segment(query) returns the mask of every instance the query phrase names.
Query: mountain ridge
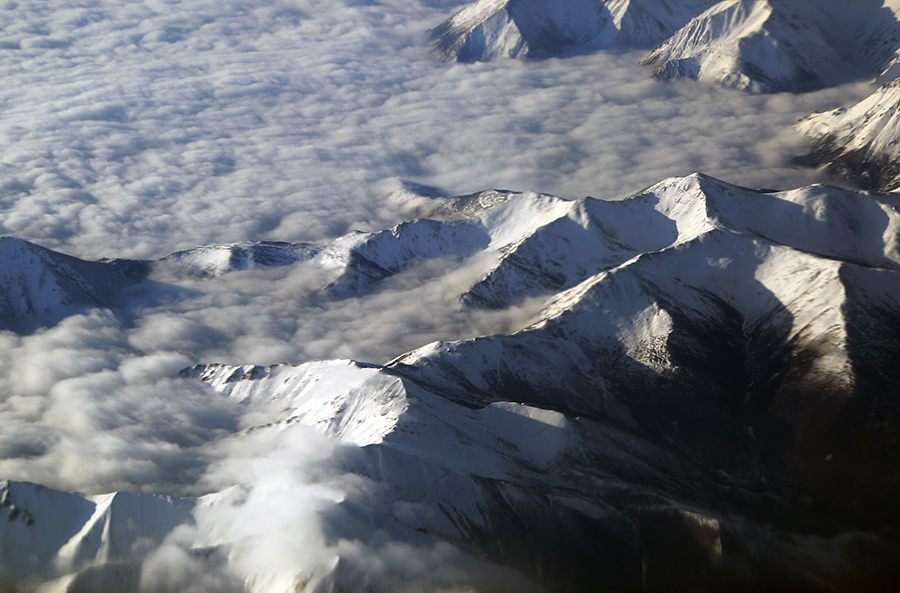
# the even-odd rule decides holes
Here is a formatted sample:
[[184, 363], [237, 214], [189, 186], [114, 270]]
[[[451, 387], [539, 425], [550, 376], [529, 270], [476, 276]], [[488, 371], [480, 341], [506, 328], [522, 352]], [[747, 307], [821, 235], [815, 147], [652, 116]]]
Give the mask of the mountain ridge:
[[567, 0], [563, 2], [552, 2], [548, 0], [480, 0], [467, 6], [428, 33], [437, 51], [444, 59], [469, 62], [501, 58], [543, 58], [571, 52], [609, 48], [646, 47], [659, 42], [712, 2], [700, 0], [684, 2], [632, 0]]
[[[868, 31], [864, 20], [844, 3], [829, 0], [815, 1], [771, 2], [767, 0], [758, 2], [722, 1], [695, 18], [649, 54], [642, 63], [654, 67], [653, 76], [663, 80], [682, 78], [707, 80], [725, 87], [760, 93], [808, 91], [845, 82], [859, 76], [861, 51], [856, 51], [858, 31]], [[873, 63], [861, 66], [875, 73], [877, 66]]]
[[825, 167], [828, 171], [850, 180], [862, 188], [877, 191], [886, 191], [897, 189], [900, 184], [900, 150], [897, 145], [900, 134], [900, 118], [897, 114], [900, 103], [900, 79], [896, 79], [879, 88], [867, 98], [848, 108], [840, 108], [827, 112], [812, 114], [798, 123], [796, 128], [811, 140], [811, 153], [802, 159], [812, 164]]
[[12, 237], [0, 237], [0, 258], [4, 262], [0, 269], [0, 325], [3, 329], [30, 327], [35, 323], [56, 322], [63, 310], [79, 310], [84, 307], [108, 306], [111, 297], [134, 282], [113, 266], [102, 262], [90, 262], [49, 250], [24, 240]]

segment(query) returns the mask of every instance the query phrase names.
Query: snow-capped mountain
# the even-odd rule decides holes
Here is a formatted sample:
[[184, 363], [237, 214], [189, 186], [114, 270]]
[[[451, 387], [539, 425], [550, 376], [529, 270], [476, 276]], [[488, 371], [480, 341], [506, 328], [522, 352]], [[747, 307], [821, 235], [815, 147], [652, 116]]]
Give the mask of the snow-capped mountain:
[[[299, 535], [254, 528], [253, 500], [287, 496], [279, 477], [261, 477], [194, 501], [124, 495], [86, 497], [7, 482], [0, 504], [0, 569], [11, 578], [119, 579], [123, 591], [148, 572], [155, 545], [179, 523], [192, 527], [177, 548], [202, 566], [224, 566], [251, 591], [392, 589], [386, 573], [375, 570], [366, 550], [423, 546], [448, 553], [428, 586], [491, 590], [490, 574], [502, 573], [506, 589], [556, 591], [734, 589], [818, 588], [824, 583], [888, 587], [900, 553], [891, 529], [898, 528], [900, 413], [897, 332], [900, 327], [900, 199], [816, 185], [783, 192], [754, 192], [700, 174], [665, 180], [624, 201], [564, 200], [540, 194], [485, 193], [433, 203], [459, 218], [446, 222], [424, 219], [361, 237], [366, 258], [397, 274], [414, 257], [494, 249], [498, 259], [467, 297], [498, 308], [523, 296], [555, 293], [532, 323], [518, 332], [426, 345], [382, 366], [339, 360], [269, 367], [210, 364], [184, 369], [181, 377], [211, 386], [210, 397], [230, 397], [246, 410], [245, 422], [226, 438], [245, 463], [270, 466], [315, 432], [337, 445], [330, 455], [342, 490], [313, 505], [325, 559], [313, 565], [241, 562], [247, 539], [265, 540], [264, 550]], [[126, 551], [128, 528], [150, 542], [130, 555]]]
[[[828, 519], [815, 517], [826, 536], [809, 537], [760, 524], [781, 516], [800, 526], [810, 519], [810, 507], [792, 501], [793, 494], [761, 495], [741, 477], [711, 473], [673, 444], [660, 446], [642, 430], [606, 420], [508, 401], [498, 401], [485, 405], [449, 400], [438, 390], [385, 369], [336, 361], [289, 367], [198, 367], [185, 372], [186, 376], [198, 376], [224, 394], [244, 401], [264, 403], [266, 423], [252, 429], [257, 439], [264, 433], [275, 443], [289, 442], [291, 433], [308, 424], [340, 440], [364, 446], [347, 450], [341, 464], [348, 473], [375, 483], [365, 496], [347, 496], [324, 516], [341, 537], [378, 538], [371, 531], [387, 531], [400, 541], [428, 536], [475, 551], [478, 555], [516, 567], [543, 590], [592, 591], [603, 585], [619, 591], [703, 582], [704, 573], [737, 570], [751, 562], [763, 562], [769, 576], [751, 575], [747, 585], [772, 586], [785, 577], [804, 581], [800, 550], [811, 544], [818, 547], [817, 556], [809, 560], [818, 572], [832, 573], [828, 563], [847, 555], [854, 545], [890, 548], [878, 535], [862, 533], [836, 537]], [[313, 577], [345, 585], [361, 569], [348, 558], [330, 574]], [[755, 557], [728, 543], [749, 538], [772, 550]], [[365, 516], [365, 525], [346, 525], [338, 517]], [[853, 565], [843, 578], [866, 573]], [[741, 460], [757, 463], [748, 450]]]
[[[155, 260], [108, 259], [103, 261], [130, 278], [144, 280], [154, 269], [171, 275], [210, 278], [237, 271], [300, 264], [331, 272], [331, 279], [321, 290], [331, 298], [344, 298], [363, 295], [372, 290], [379, 281], [403, 271], [418, 261], [442, 257], [464, 258], [478, 252], [503, 246], [539, 226], [566, 213], [572, 206], [572, 202], [544, 195], [496, 190], [486, 190], [472, 195], [444, 198], [424, 198], [411, 194], [392, 198], [407, 202], [407, 206], [439, 219], [421, 218], [401, 223], [390, 229], [376, 232], [353, 232], [323, 244], [273, 242], [249, 242], [220, 245], [204, 245], [172, 253]], [[503, 207], [511, 199], [517, 201], [513, 208]]]
[[653, 75], [662, 80], [681, 78], [697, 79], [752, 92], [802, 92], [880, 74], [882, 80], [892, 80], [900, 44], [900, 3], [895, 0], [863, 0], [851, 3], [838, 0], [748, 1], [738, 0], [671, 2], [667, 0], [568, 0], [562, 3], [545, 0], [481, 0], [468, 5], [429, 33], [441, 57], [465, 63], [502, 57], [537, 58], [602, 49], [657, 46], [642, 62], [653, 67]]
[[480, 0], [465, 7], [430, 33], [439, 53], [445, 58], [465, 62], [487, 60], [500, 57], [523, 58], [540, 58], [563, 54], [569, 51], [584, 51], [605, 48], [648, 47], [660, 42], [694, 16], [710, 6], [712, 2], [701, 0], [681, 2], [662, 0]]
[[39, 575], [46, 581], [54, 581], [50, 590], [68, 591], [91, 590], [115, 591], [138, 590], [140, 582], [140, 562], [148, 551], [158, 546], [175, 527], [191, 520], [191, 510], [196, 501], [155, 496], [120, 493], [97, 495], [62, 492], [34, 484], [4, 480], [0, 484], [0, 586]]
[[[762, 560], [779, 578], [804, 578], [797, 557], [813, 524], [820, 528], [815, 573], [828, 573], [831, 561], [852, 555], [847, 546], [869, 545], [890, 556], [891, 545], [872, 534], [839, 535], [849, 524], [863, 530], [892, 514], [897, 453], [883, 425], [895, 403], [892, 335], [900, 320], [897, 201], [818, 186], [774, 194], [739, 189], [701, 175], [666, 181], [621, 204], [620, 214], [603, 218], [611, 228], [626, 229], [640, 219], [627, 209], [650, 208], [671, 223], [670, 246], [646, 251], [559, 294], [534, 325], [515, 334], [426, 346], [381, 368], [337, 362], [273, 368], [205, 366], [185, 372], [244, 402], [261, 401], [274, 412], [264, 430], [288, 430], [293, 423], [309, 424], [334, 437], [366, 446], [364, 458], [352, 470], [400, 491], [399, 499], [420, 509], [399, 519], [407, 526], [457, 543], [496, 540], [497, 525], [518, 524], [529, 535], [547, 531], [546, 503], [555, 510], [553, 524], [568, 545], [565, 561], [551, 540], [522, 552], [521, 567], [538, 565], [544, 587], [564, 572], [583, 591], [611, 582], [625, 588], [691, 578], [722, 564], [736, 570], [750, 559], [728, 542], [751, 536], [774, 547]], [[677, 567], [639, 551], [657, 544], [669, 560], [679, 546], [691, 550], [688, 561]], [[429, 486], [432, 474], [452, 476], [453, 490], [445, 495]], [[375, 503], [348, 499], [347, 505], [363, 504], [368, 514], [398, 516]], [[586, 560], [602, 544], [609, 565]], [[578, 497], [558, 490], [565, 484], [578, 484]], [[540, 479], [519, 466], [543, 468]], [[533, 420], [520, 425], [510, 411]], [[757, 574], [752, 585], [773, 585]], [[838, 578], [861, 578], [857, 568]], [[543, 256], [564, 257], [553, 246]], [[466, 436], [460, 452], [453, 434]], [[611, 487], [619, 494], [610, 508]]]
[[[480, 222], [494, 238], [492, 245], [500, 258], [482, 279], [462, 295], [463, 301], [475, 306], [502, 307], [527, 296], [537, 296], [572, 287], [593, 275], [629, 261], [640, 254], [677, 246], [718, 227], [751, 234], [774, 242], [819, 255], [849, 260], [865, 265], [897, 269], [900, 261], [896, 246], [897, 218], [892, 198], [874, 198], [838, 189], [815, 186], [787, 192], [765, 193], [729, 185], [703, 175], [666, 180], [625, 201], [606, 201], [589, 198], [573, 201], [554, 200], [543, 219], [531, 214], [519, 220], [528, 221], [509, 234], [502, 233], [498, 222], [535, 207], [541, 197], [524, 195], [481, 216]], [[811, 211], [823, 213], [821, 220], [810, 216]], [[862, 230], [851, 230], [862, 224]]]
[[415, 261], [440, 257], [464, 257], [486, 247], [491, 239], [479, 226], [466, 222], [442, 222], [426, 219], [419, 219], [399, 224], [391, 229], [374, 233], [357, 233], [344, 236], [331, 243], [312, 261], [313, 265], [339, 272], [339, 276], [326, 287], [325, 291], [331, 298], [342, 298], [361, 295], [370, 291], [372, 286], [379, 281], [402, 271]]
[[252, 269], [284, 266], [308, 260], [321, 251], [322, 246], [308, 243], [291, 243], [280, 241], [246, 241], [229, 244], [202, 245], [174, 252], [154, 260], [136, 260], [116, 258], [100, 260], [111, 264], [124, 274], [137, 280], [144, 280], [153, 270], [161, 270], [172, 275], [205, 278], [211, 278], [232, 272]]
[[[597, 419], [652, 435], [655, 443], [689, 451], [695, 460], [714, 460], [714, 471], [724, 471], [738, 481], [773, 480], [785, 471], [816, 475], [823, 493], [844, 487], [829, 481], [860, 460], [852, 452], [857, 435], [885, 419], [870, 406], [883, 410], [893, 405], [896, 377], [884, 371], [892, 366], [891, 332], [900, 318], [900, 291], [897, 201], [816, 186], [778, 194], [750, 192], [702, 177], [665, 181], [632, 200], [689, 205], [671, 221], [686, 232], [669, 247], [642, 253], [557, 295], [534, 326], [515, 334], [428, 346], [395, 360], [389, 367], [446, 397], [478, 406], [506, 399]], [[897, 451], [884, 452], [879, 463], [867, 454], [867, 463], [883, 464], [880, 470], [892, 474]], [[789, 438], [777, 447], [765, 439]], [[814, 423], [805, 415], [817, 409]], [[888, 446], [878, 436], [876, 449]], [[866, 514], [863, 507], [843, 510]]]
[[75, 310], [84, 306], [103, 306], [108, 304], [108, 299], [133, 282], [112, 265], [102, 262], [91, 262], [65, 255], [13, 237], [1, 237], [0, 245], [0, 328], [9, 328], [27, 320], [41, 319], [51, 321], [65, 310]]
[[[463, 266], [471, 255], [488, 254], [477, 262], [482, 277], [457, 296], [468, 306], [500, 309], [528, 297], [545, 296], [571, 287], [596, 274], [627, 262], [638, 255], [679, 245], [719, 225], [741, 232], [750, 232], [785, 245], [831, 257], [894, 269], [898, 260], [893, 243], [881, 244], [880, 216], [888, 216], [890, 230], [895, 227], [894, 215], [884, 198], [870, 198], [832, 188], [815, 188], [769, 194], [729, 185], [702, 175], [666, 180], [622, 202], [593, 199], [566, 200], [543, 194], [488, 190], [471, 195], [447, 198], [404, 196], [410, 207], [443, 220], [420, 218], [380, 232], [354, 232], [322, 245], [263, 242], [199, 247], [177, 252], [154, 261], [110, 260], [93, 265], [112, 266], [115, 279], [120, 271], [134, 279], [143, 279], [150, 270], [160, 268], [176, 275], [211, 277], [232, 271], [297, 264], [328, 271], [319, 291], [331, 299], [358, 297], [378, 289], [378, 283], [426, 259], [455, 257]], [[850, 217], [861, 217], [879, 239], [865, 240], [858, 234], [846, 237]], [[806, 214], [812, 210], [828, 212], [840, 222], [813, 221]], [[797, 225], [808, 231], [797, 235]]]
[[692, 20], [647, 56], [643, 63], [654, 67], [654, 76], [666, 80], [685, 78], [705, 80], [727, 87], [756, 92], [806, 91], [868, 76], [874, 76], [883, 69], [890, 54], [900, 46], [900, 29], [893, 0], [867, 0], [851, 3], [834, 0], [799, 0], [787, 2], [726, 0], [718, 3]]
[[870, 96], [853, 106], [811, 115], [798, 124], [798, 129], [812, 140], [812, 152], [809, 158], [815, 165], [822, 165], [834, 173], [848, 178], [864, 188], [884, 191], [893, 189], [900, 185], [900, 107], [900, 78], [883, 86]]

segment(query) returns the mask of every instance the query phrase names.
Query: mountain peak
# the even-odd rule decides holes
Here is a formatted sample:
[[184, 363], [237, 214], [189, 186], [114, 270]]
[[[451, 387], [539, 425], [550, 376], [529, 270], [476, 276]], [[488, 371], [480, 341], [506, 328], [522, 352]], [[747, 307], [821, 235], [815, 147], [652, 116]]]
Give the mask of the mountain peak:
[[502, 57], [519, 58], [543, 58], [575, 51], [590, 51], [603, 48], [646, 47], [659, 42], [704, 9], [711, 5], [711, 1], [695, 0], [681, 2], [658, 0], [651, 2], [632, 0], [481, 0], [465, 7], [449, 19], [431, 31], [431, 36], [439, 53], [445, 58], [463, 62], [486, 60]]
[[812, 153], [807, 157], [813, 164], [825, 166], [829, 171], [850, 179], [863, 188], [878, 191], [888, 191], [900, 186], [900, 78], [881, 87], [870, 96], [853, 106], [811, 115], [797, 124], [797, 129], [812, 140]]
[[[852, 3], [836, 0], [798, 0], [786, 2], [728, 0], [718, 3], [693, 19], [648, 55], [642, 63], [654, 67], [654, 76], [664, 80], [683, 78], [706, 80], [725, 87], [761, 93], [788, 91], [803, 92], [856, 79], [864, 72], [876, 73], [882, 60], [868, 54], [873, 45], [890, 43], [899, 27], [892, 13], [890, 18], [879, 15], [880, 0]], [[895, 26], [872, 29], [872, 20], [894, 20]]]

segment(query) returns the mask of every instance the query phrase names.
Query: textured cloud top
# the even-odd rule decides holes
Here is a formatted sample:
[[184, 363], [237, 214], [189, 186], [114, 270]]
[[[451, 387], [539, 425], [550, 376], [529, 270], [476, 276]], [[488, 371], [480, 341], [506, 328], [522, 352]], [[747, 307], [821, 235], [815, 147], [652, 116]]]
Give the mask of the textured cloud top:
[[0, 195], [3, 233], [84, 257], [155, 257], [199, 244], [254, 240], [315, 241], [353, 229], [376, 230], [403, 220], [383, 204], [384, 183], [396, 177], [436, 185], [457, 193], [492, 187], [540, 191], [571, 197], [617, 197], [668, 176], [702, 170], [726, 180], [750, 185], [795, 186], [815, 179], [784, 164], [794, 137], [778, 135], [808, 112], [833, 108], [846, 90], [800, 97], [753, 98], [683, 85], [656, 85], [636, 63], [640, 56], [600, 54], [527, 64], [510, 61], [466, 66], [438, 63], [424, 34], [461, 3], [406, 0], [371, 5], [348, 1], [263, 1], [108, 3], [88, 0], [63, 6], [23, 0], [0, 10], [0, 74], [6, 83], [0, 93]]

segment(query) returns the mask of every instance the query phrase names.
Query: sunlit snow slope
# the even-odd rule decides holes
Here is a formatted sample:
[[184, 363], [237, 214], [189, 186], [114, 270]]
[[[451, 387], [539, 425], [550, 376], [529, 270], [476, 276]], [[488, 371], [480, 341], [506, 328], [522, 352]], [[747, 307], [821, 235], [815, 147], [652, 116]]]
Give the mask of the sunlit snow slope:
[[65, 312], [74, 312], [85, 306], [102, 306], [112, 296], [131, 283], [130, 279], [109, 264], [98, 262], [88, 262], [52, 251], [26, 241], [10, 237], [1, 237], [0, 242], [0, 328], [22, 327], [18, 324], [35, 318], [45, 322], [52, 321]]
[[812, 153], [809, 157], [815, 165], [823, 165], [835, 174], [848, 178], [864, 188], [884, 191], [894, 189], [900, 184], [900, 94], [900, 78], [880, 88], [868, 98], [850, 107], [812, 115], [800, 122], [796, 127], [813, 141]]

